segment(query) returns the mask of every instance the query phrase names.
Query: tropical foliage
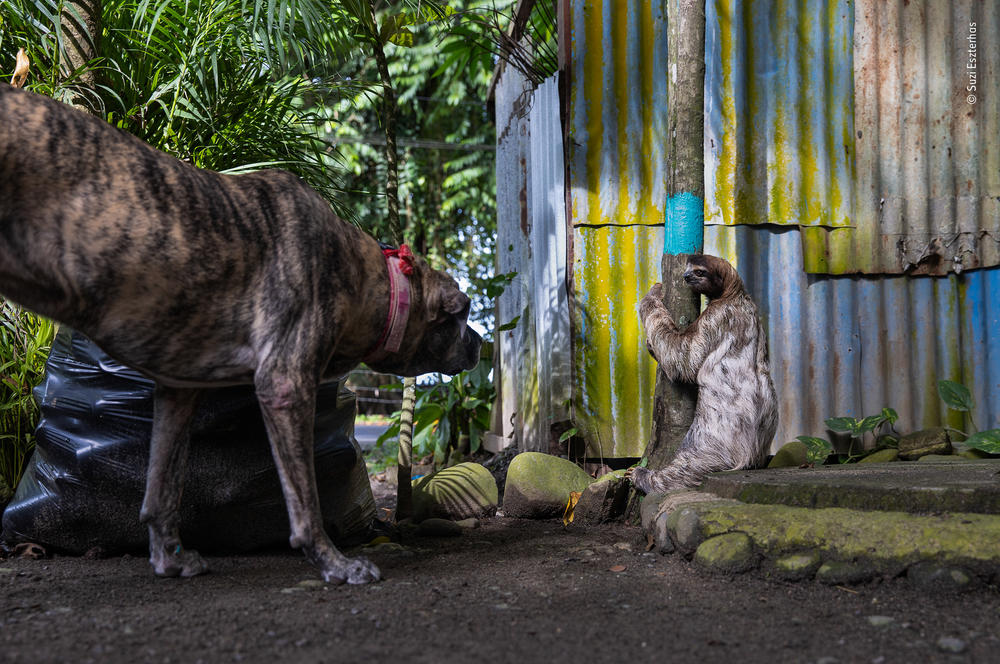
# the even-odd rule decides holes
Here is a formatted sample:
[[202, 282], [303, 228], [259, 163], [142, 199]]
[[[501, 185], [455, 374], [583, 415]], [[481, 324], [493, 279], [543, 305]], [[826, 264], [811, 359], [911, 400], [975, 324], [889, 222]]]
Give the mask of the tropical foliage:
[[7, 0], [0, 9], [0, 72], [10, 72], [17, 48], [25, 48], [33, 64], [26, 88], [85, 108], [155, 146], [196, 165], [221, 171], [278, 166], [294, 171], [335, 202], [338, 170], [333, 165], [333, 154], [317, 135], [318, 116], [312, 106], [342, 85], [333, 66], [350, 50], [350, 37], [336, 32], [337, 24], [329, 20], [331, 4], [317, 0], [252, 1], [244, 0], [105, 0], [101, 17], [103, 28], [99, 36], [87, 35], [93, 56], [77, 66], [72, 65], [64, 20], [75, 6], [62, 0]]
[[[493, 271], [495, 226], [494, 129], [486, 98], [494, 66], [484, 21], [510, 6], [511, 1], [464, 0], [435, 5], [416, 20], [412, 12], [382, 13], [380, 25], [405, 28], [385, 49], [397, 99], [397, 124], [402, 235], [417, 251], [439, 266], [445, 265], [479, 293], [473, 316], [491, 318], [490, 301], [485, 292]], [[380, 128], [381, 108], [377, 85], [358, 85], [353, 95], [344, 95], [327, 109], [326, 139], [337, 147], [345, 167], [345, 202], [359, 222], [378, 237], [391, 241], [393, 234], [386, 221], [384, 138]], [[367, 51], [357, 51], [341, 70], [345, 78], [359, 82], [379, 81], [376, 61]]]
[[964, 436], [964, 440], [955, 445], [965, 449], [973, 449], [992, 454], [1000, 454], [1000, 429], [979, 430], [973, 419], [972, 412], [974, 408], [974, 402], [970, 390], [965, 386], [956, 382], [942, 379], [938, 384], [939, 396], [948, 407], [963, 414], [963, 418], [967, 418], [972, 432], [956, 431]]
[[36, 316], [11, 303], [0, 300], [0, 508], [6, 502], [20, 477], [34, 445], [33, 434], [38, 417], [38, 408], [32, 396], [32, 390], [42, 378], [45, 362], [50, 349], [55, 329], [50, 321]]
[[[360, 26], [370, 19], [376, 21], [399, 95], [402, 145], [402, 198], [407, 240], [436, 263], [450, 265], [483, 293], [476, 308], [487, 319], [497, 280], [492, 278], [494, 224], [493, 129], [484, 99], [493, 68], [488, 31], [500, 25], [512, 1], [457, 0], [446, 4], [423, 0], [383, 3], [375, 14], [368, 0], [10, 0], [0, 3], [0, 75], [10, 76], [18, 49], [24, 48], [33, 64], [26, 87], [80, 107], [166, 151], [200, 167], [229, 172], [275, 166], [294, 171], [325, 195], [342, 215], [385, 238], [385, 165], [379, 138], [381, 81]], [[5, 426], [4, 435], [21, 440], [17, 454], [24, 456], [33, 422], [13, 433]], [[18, 325], [43, 328], [51, 324], [18, 310]], [[45, 360], [41, 355], [2, 354], [0, 362], [13, 363]], [[82, 14], [96, 6], [100, 13], [92, 23]], [[31, 388], [18, 382], [18, 400]]]
[[[475, 369], [459, 373], [448, 381], [438, 374], [430, 383], [417, 386], [414, 414], [413, 453], [415, 459], [432, 457], [436, 466], [450, 465], [479, 450], [483, 436], [490, 429], [490, 411], [496, 392], [490, 377], [492, 367], [490, 360], [482, 360]], [[378, 440], [378, 446], [385, 452], [394, 444], [400, 428], [399, 413], [395, 413], [389, 427]]]

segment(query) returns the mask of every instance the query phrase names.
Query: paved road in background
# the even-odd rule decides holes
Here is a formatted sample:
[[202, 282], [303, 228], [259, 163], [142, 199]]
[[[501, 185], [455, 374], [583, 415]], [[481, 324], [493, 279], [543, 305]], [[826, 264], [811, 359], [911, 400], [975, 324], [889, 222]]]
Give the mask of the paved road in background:
[[355, 424], [355, 436], [359, 444], [363, 451], [369, 451], [374, 447], [379, 437], [388, 427], [384, 425]]

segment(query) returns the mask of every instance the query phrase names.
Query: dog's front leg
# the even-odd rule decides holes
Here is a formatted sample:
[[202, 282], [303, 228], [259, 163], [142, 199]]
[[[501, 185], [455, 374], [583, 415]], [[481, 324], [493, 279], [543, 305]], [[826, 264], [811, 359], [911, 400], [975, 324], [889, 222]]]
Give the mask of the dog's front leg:
[[317, 384], [312, 380], [303, 378], [304, 373], [271, 370], [258, 372], [255, 382], [257, 394], [283, 490], [291, 528], [290, 543], [293, 548], [302, 548], [308, 560], [319, 568], [326, 582], [360, 584], [380, 580], [380, 573], [377, 567], [365, 558], [347, 558], [333, 545], [323, 526], [315, 475], [313, 433]]
[[207, 565], [196, 551], [184, 549], [179, 536], [179, 509], [185, 474], [189, 440], [189, 427], [199, 392], [193, 389], [178, 389], [157, 385], [154, 392], [154, 412], [146, 490], [140, 516], [142, 522], [148, 525], [150, 545], [150, 561], [157, 576], [172, 577], [190, 577], [207, 571]]

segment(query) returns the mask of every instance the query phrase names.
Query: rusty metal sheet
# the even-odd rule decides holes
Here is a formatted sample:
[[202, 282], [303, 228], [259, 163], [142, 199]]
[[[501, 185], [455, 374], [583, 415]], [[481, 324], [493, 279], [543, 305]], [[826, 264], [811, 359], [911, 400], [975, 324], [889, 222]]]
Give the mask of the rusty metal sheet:
[[572, 388], [571, 334], [567, 272], [568, 229], [566, 213], [563, 146], [561, 130], [559, 89], [556, 76], [544, 81], [534, 92], [528, 118], [531, 137], [529, 151], [529, 190], [530, 222], [529, 241], [532, 260], [530, 285], [532, 317], [534, 337], [538, 391], [538, 413], [534, 423], [534, 437], [537, 448], [548, 452], [552, 443], [558, 442], [559, 425], [570, 419]]
[[567, 225], [565, 215], [565, 189], [558, 84], [554, 76], [535, 89], [513, 69], [505, 69], [495, 89], [498, 124], [497, 167], [498, 232], [497, 247], [498, 273], [517, 273], [513, 281], [498, 299], [497, 326], [518, 320], [515, 328], [497, 333], [500, 361], [499, 384], [502, 436], [517, 440], [521, 450], [550, 452], [552, 425], [569, 420], [572, 370], [569, 304], [567, 285]]
[[811, 229], [803, 233], [805, 268], [808, 272], [941, 274], [1000, 264], [1000, 50], [993, 41], [1000, 32], [1000, 3], [969, 0], [947, 3], [924, 0], [897, 1], [859, 0], [855, 12], [854, 63], [857, 161], [855, 213], [858, 228], [846, 230]]
[[805, 271], [826, 274], [941, 274], [1000, 264], [1000, 49], [988, 47], [992, 35], [1000, 34], [1000, 3], [969, 0], [947, 3], [930, 0], [858, 0], [716, 0], [707, 4], [706, 59], [706, 224], [764, 223], [801, 226]]
[[[503, 325], [526, 313], [529, 301], [526, 277], [531, 265], [529, 234], [528, 182], [529, 128], [522, 101], [531, 84], [514, 70], [507, 68], [500, 76], [495, 89], [497, 136], [496, 166], [497, 208], [497, 274], [514, 273], [518, 275], [497, 299], [497, 326]], [[501, 416], [495, 424], [504, 438], [521, 441], [525, 425], [529, 430], [536, 414], [531, 412], [531, 404], [537, 401], [537, 384], [525, 386], [526, 367], [533, 365], [532, 326], [526, 323], [511, 330], [496, 333], [495, 351], [499, 356], [498, 399]]]

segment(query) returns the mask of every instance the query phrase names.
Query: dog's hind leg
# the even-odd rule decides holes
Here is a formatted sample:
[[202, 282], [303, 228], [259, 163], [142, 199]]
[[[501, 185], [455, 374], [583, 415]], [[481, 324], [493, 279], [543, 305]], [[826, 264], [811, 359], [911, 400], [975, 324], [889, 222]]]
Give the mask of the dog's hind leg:
[[185, 474], [189, 440], [189, 427], [199, 392], [193, 389], [177, 389], [157, 385], [154, 394], [154, 407], [153, 424], [146, 490], [140, 516], [142, 522], [148, 525], [150, 545], [150, 562], [159, 577], [189, 577], [208, 571], [207, 565], [196, 551], [184, 549], [179, 536], [179, 509]]
[[306, 378], [309, 372], [292, 372], [284, 368], [277, 368], [259, 369], [255, 380], [256, 390], [286, 502], [291, 529], [290, 542], [292, 547], [302, 549], [308, 560], [319, 568], [326, 582], [360, 584], [380, 580], [380, 573], [377, 567], [365, 558], [347, 558], [335, 547], [324, 530], [316, 482], [313, 443], [313, 430], [317, 385], [314, 378]]

